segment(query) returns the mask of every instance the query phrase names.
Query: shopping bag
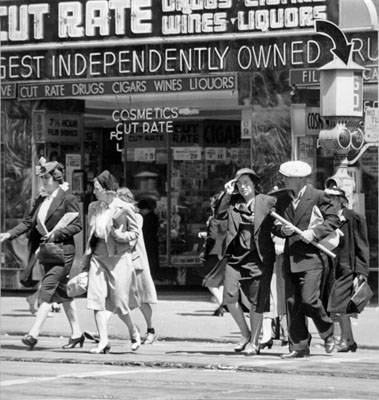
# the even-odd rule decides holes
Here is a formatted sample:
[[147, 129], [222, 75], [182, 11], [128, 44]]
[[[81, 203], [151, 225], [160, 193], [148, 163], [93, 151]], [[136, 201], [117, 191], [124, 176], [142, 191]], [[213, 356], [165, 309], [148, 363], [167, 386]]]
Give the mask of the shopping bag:
[[86, 293], [87, 292], [88, 284], [88, 272], [84, 271], [75, 276], [68, 281], [66, 289], [69, 297], [77, 297], [82, 295]]

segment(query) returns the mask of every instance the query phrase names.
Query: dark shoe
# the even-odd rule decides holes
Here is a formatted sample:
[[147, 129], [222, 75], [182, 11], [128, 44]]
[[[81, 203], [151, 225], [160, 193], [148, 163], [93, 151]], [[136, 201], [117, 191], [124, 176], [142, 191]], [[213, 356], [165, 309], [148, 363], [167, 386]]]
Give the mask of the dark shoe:
[[348, 342], [342, 341], [336, 346], [337, 352], [347, 352], [351, 351], [352, 352], [356, 352], [358, 347], [356, 341], [350, 344], [346, 343]]
[[334, 351], [336, 346], [335, 342], [334, 337], [335, 336], [331, 335], [324, 340], [324, 345], [326, 353], [330, 353]]
[[281, 346], [287, 346], [289, 343], [289, 341], [285, 339], [282, 339], [281, 342]]
[[29, 347], [29, 350], [32, 350], [37, 343], [38, 341], [37, 339], [30, 335], [26, 335], [21, 339], [22, 341], [22, 343]]
[[266, 347], [269, 349], [271, 349], [273, 345], [273, 338], [270, 339], [270, 340], [259, 344], [259, 349], [262, 350]]
[[304, 358], [306, 358], [310, 356], [310, 352], [309, 349], [304, 349], [306, 350], [300, 350], [298, 351], [294, 350], [287, 354], [285, 354], [281, 355], [281, 358], [284, 359]]
[[69, 338], [69, 342], [65, 345], [62, 346], [63, 349], [70, 349], [75, 348], [78, 343], [82, 349], [85, 339], [85, 337], [83, 333], [80, 337], [76, 338]]
[[90, 353], [93, 354], [98, 354], [102, 353], [105, 354], [109, 353], [110, 349], [111, 348], [109, 344], [106, 344], [105, 346], [101, 348], [99, 347], [94, 348], [90, 350]]
[[87, 331], [84, 331], [83, 334], [85, 338], [92, 341], [96, 343], [99, 343], [100, 341], [99, 336], [95, 334], [93, 334]]
[[213, 314], [215, 316], [223, 316], [224, 314], [224, 308], [221, 306], [215, 310]]

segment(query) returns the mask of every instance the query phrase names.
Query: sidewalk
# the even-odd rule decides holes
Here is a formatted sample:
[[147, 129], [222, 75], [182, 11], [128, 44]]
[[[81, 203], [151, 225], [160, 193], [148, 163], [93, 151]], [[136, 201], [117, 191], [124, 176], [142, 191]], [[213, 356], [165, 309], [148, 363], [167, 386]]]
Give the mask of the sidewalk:
[[[233, 348], [240, 338], [239, 333], [229, 313], [221, 317], [211, 316], [216, 306], [206, 293], [185, 294], [177, 293], [164, 293], [159, 295], [159, 303], [156, 311], [155, 326], [160, 338], [152, 345], [143, 345], [135, 352], [131, 351], [127, 331], [122, 322], [115, 316], [111, 317], [109, 329], [111, 350], [109, 354], [90, 354], [89, 350], [96, 345], [86, 340], [83, 347], [63, 351], [62, 346], [67, 343], [69, 332], [68, 323], [63, 311], [54, 314], [47, 320], [34, 351], [29, 351], [21, 342], [21, 338], [30, 328], [35, 317], [29, 313], [28, 305], [24, 297], [1, 297], [1, 350], [0, 361], [78, 364], [89, 364], [167, 368], [209, 369], [308, 375], [318, 375], [342, 377], [379, 379], [379, 365], [377, 352], [371, 350], [379, 350], [379, 310], [375, 308], [367, 308], [358, 321], [353, 320], [355, 336], [359, 346], [358, 353], [338, 353], [326, 354], [320, 339], [311, 324], [310, 329], [313, 335], [310, 358], [287, 361], [280, 358], [281, 354], [288, 352], [288, 348], [280, 346], [280, 342], [276, 340], [272, 349], [264, 349], [260, 355], [250, 356], [234, 352]], [[82, 329], [96, 332], [92, 312], [86, 309], [86, 299], [77, 299], [77, 305]], [[133, 316], [143, 334], [146, 329], [140, 310], [133, 310]]]
[[[230, 343], [231, 348], [239, 339], [239, 332], [229, 313], [225, 313], [223, 317], [216, 317], [212, 315], [216, 305], [210, 301], [208, 293], [159, 293], [159, 302], [156, 306], [155, 317], [155, 326], [161, 341], [180, 341], [226, 343]], [[1, 334], [18, 335], [23, 335], [30, 329], [34, 318], [28, 310], [28, 305], [24, 297], [1, 297], [1, 321], [0, 330]], [[379, 349], [379, 307], [367, 307], [358, 319], [352, 319], [354, 335], [360, 348], [365, 349]], [[70, 333], [68, 323], [63, 311], [54, 314], [45, 323], [41, 336], [61, 336], [68, 337]], [[80, 322], [83, 330], [96, 331], [92, 312], [86, 309], [86, 298], [81, 298], [76, 300]], [[110, 320], [109, 329], [110, 337], [114, 339], [125, 339], [129, 337], [124, 324], [114, 315]], [[139, 327], [142, 335], [147, 330], [142, 316], [139, 310], [133, 310], [132, 315]], [[313, 335], [312, 345], [319, 345], [321, 342], [312, 323], [310, 329]]]

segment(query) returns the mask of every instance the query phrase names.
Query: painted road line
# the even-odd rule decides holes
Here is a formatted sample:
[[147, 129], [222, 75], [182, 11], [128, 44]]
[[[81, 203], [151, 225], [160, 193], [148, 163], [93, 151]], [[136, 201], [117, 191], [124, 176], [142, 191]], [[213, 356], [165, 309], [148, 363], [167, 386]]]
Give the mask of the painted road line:
[[165, 372], [174, 371], [173, 369], [154, 370], [150, 368], [140, 369], [136, 370], [104, 371], [102, 370], [90, 372], [76, 373], [68, 374], [64, 374], [48, 377], [33, 377], [21, 379], [7, 380], [0, 383], [0, 387], [2, 387], [40, 382], [51, 381], [59, 379], [76, 378], [84, 378], [103, 377], [108, 376], [123, 375], [141, 373], [161, 373]]

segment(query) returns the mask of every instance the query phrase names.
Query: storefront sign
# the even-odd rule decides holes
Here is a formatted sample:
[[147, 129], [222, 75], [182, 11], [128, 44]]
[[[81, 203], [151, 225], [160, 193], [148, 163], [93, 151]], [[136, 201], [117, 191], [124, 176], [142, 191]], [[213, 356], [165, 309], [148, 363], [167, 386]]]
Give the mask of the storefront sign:
[[227, 149], [224, 147], [206, 147], [204, 150], [205, 156], [205, 160], [208, 161], [225, 161], [227, 158]]
[[174, 147], [172, 148], [173, 154], [173, 159], [176, 161], [200, 161], [202, 157], [201, 158], [202, 149], [199, 147]]
[[[175, 74], [202, 74], [202, 78], [212, 74], [240, 71], [250, 72], [270, 68], [278, 69], [299, 68], [316, 68], [332, 60], [330, 52], [331, 45], [327, 38], [318, 35], [305, 37], [283, 37], [234, 40], [232, 46], [230, 40], [220, 40], [216, 42], [166, 43], [159, 45], [137, 46], [117, 44], [109, 48], [100, 47], [88, 48], [84, 42], [79, 49], [64, 49], [57, 42], [52, 51], [34, 51], [28, 47], [14, 52], [4, 51], [4, 45], [0, 57], [0, 77], [3, 83], [13, 81], [28, 81], [43, 80], [44, 84], [51, 81], [64, 80], [78, 82], [78, 79], [103, 79], [105, 83], [110, 77], [129, 78], [148, 75], [165, 76]], [[164, 91], [167, 86], [172, 91], [183, 91], [191, 86], [191, 90], [233, 90], [233, 80], [191, 80], [183, 83], [183, 90], [180, 82], [168, 82], [156, 90], [154, 86], [149, 90], [149, 83], [143, 84], [135, 88], [124, 87], [104, 88], [92, 88], [92, 90], [119, 94], [140, 93], [151, 91]], [[361, 65], [374, 66], [378, 59], [378, 38], [372, 31], [348, 36], [354, 44], [353, 59]], [[76, 86], [68, 90], [74, 94], [81, 91], [92, 93], [90, 87]], [[377, 71], [372, 71], [372, 81], [377, 77]]]
[[113, 38], [169, 37], [174, 36], [199, 35], [234, 33], [263, 33], [299, 29], [312, 29], [316, 19], [327, 19], [327, 0], [288, 1], [270, 0], [247, 0], [236, 2], [232, 0], [134, 0], [124, 1], [108, 0], [98, 1], [94, 0], [60, 1], [53, 0], [20, 4], [20, 1], [10, 0], [0, 7], [1, 27], [0, 40], [6, 44], [21, 43], [33, 44], [59, 41], [63, 44], [80, 40], [84, 41], [105, 40]]
[[73, 184], [73, 174], [75, 170], [80, 170], [81, 168], [81, 155], [79, 154], [66, 154], [65, 164], [66, 176], [66, 180], [69, 184], [70, 188], [76, 192], [80, 193], [81, 192], [80, 183], [80, 178], [74, 186]]
[[16, 84], [14, 83], [1, 83], [0, 88], [0, 98], [3, 99], [12, 99], [16, 98]]
[[155, 162], [156, 160], [156, 149], [154, 148], [135, 148], [134, 151], [134, 160], [140, 162]]
[[[304, 87], [319, 86], [319, 80], [320, 74], [318, 69], [312, 68], [302, 68], [298, 69], [290, 69], [290, 85], [293, 86], [293, 85], [299, 88]], [[378, 83], [378, 67], [375, 65], [366, 65], [363, 74], [363, 79], [365, 83]]]
[[[71, 98], [87, 96], [112, 95], [134, 95], [150, 93], [165, 93], [218, 91], [231, 90], [235, 90], [237, 86], [237, 78], [235, 74], [218, 74], [216, 75], [200, 76], [196, 75], [190, 76], [154, 77], [148, 77], [141, 79], [119, 79], [105, 80], [101, 79], [66, 81], [50, 81], [19, 84], [18, 88], [20, 100], [24, 100], [50, 98]], [[5, 98], [16, 98], [16, 85], [8, 83], [1, 86], [1, 94], [5, 93]]]
[[367, 107], [365, 110], [365, 127], [364, 131], [365, 141], [371, 143], [379, 143], [379, 108], [375, 108]]

